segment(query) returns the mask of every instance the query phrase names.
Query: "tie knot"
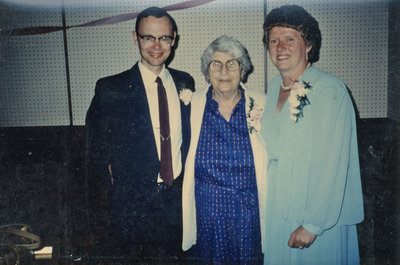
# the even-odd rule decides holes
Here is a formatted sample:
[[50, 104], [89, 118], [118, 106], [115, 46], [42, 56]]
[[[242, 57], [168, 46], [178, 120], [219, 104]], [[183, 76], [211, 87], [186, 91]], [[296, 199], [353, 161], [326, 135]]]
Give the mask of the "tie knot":
[[162, 81], [160, 77], [158, 75], [155, 81], [156, 82], [159, 84], [162, 84]]

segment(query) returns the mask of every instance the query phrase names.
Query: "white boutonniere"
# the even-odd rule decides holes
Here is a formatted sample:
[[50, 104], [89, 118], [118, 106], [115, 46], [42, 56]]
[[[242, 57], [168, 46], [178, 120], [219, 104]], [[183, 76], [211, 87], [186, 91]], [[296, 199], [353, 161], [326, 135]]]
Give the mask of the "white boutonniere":
[[261, 128], [261, 120], [262, 116], [263, 108], [256, 104], [254, 98], [250, 97], [247, 106], [248, 111], [247, 118], [247, 122], [250, 135], [251, 134], [260, 130]]
[[305, 106], [310, 104], [310, 102], [307, 96], [307, 95], [311, 90], [311, 86], [309, 82], [301, 81], [297, 81], [297, 87], [292, 89], [289, 96], [288, 100], [290, 104], [290, 113], [291, 111], [290, 117], [296, 124], [299, 119], [299, 118], [304, 117], [303, 113], [303, 109]]
[[187, 88], [182, 88], [181, 90], [180, 88], [179, 95], [179, 99], [185, 104], [183, 105], [187, 105], [191, 102], [193, 94], [193, 91]]

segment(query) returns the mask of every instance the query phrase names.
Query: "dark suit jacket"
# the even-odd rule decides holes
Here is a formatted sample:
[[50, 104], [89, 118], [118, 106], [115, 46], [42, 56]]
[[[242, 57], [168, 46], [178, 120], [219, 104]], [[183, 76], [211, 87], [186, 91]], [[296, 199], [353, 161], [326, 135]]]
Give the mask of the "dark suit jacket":
[[[131, 69], [116, 75], [103, 78], [97, 81], [95, 93], [86, 117], [86, 152], [87, 164], [96, 175], [106, 180], [109, 191], [109, 206], [117, 213], [138, 214], [150, 211], [148, 203], [152, 200], [157, 187], [157, 178], [160, 167], [145, 89], [137, 63]], [[183, 170], [190, 140], [190, 104], [186, 105], [180, 100], [183, 142], [181, 147], [182, 159], [182, 170]], [[194, 79], [187, 73], [170, 68], [167, 68], [173, 78], [178, 92], [185, 87], [194, 91]], [[111, 185], [108, 167], [111, 163], [114, 181], [114, 185]]]

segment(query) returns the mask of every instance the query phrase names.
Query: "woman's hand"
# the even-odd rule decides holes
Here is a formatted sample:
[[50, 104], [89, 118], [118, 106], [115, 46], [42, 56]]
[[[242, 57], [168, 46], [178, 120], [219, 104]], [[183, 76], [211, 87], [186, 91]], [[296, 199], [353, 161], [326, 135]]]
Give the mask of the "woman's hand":
[[309, 232], [301, 226], [300, 226], [292, 233], [288, 242], [289, 247], [298, 248], [308, 247], [312, 244], [316, 237], [317, 236]]

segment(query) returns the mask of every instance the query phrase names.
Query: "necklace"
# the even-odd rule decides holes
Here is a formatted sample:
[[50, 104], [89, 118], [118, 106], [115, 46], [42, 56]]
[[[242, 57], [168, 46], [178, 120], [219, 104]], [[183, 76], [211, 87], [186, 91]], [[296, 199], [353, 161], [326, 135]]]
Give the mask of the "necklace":
[[[288, 86], [284, 86], [283, 81], [282, 79], [281, 82], [281, 87], [280, 92], [287, 92], [291, 90], [293, 85], [293, 83]], [[309, 62], [305, 69], [301, 75], [303, 75], [304, 72], [310, 67], [310, 63]], [[291, 78], [290, 81], [291, 79], [294, 83], [295, 82], [299, 82], [299, 80], [295, 80], [293, 81]]]
[[292, 88], [292, 84], [288, 86], [284, 86], [283, 81], [282, 79], [281, 84], [281, 89], [282, 87], [281, 91], [284, 92], [286, 92], [290, 90]]
[[284, 86], [282, 82], [280, 90], [281, 94], [282, 93], [290, 92], [291, 90], [292, 85], [291, 85], [287, 87]]

